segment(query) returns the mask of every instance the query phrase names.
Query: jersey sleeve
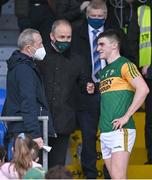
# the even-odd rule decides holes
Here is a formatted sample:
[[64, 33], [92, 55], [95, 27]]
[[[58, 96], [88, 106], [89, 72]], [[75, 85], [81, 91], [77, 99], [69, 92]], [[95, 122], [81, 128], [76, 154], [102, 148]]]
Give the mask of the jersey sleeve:
[[121, 71], [121, 73], [124, 80], [125, 78], [128, 82], [135, 78], [139, 76], [141, 76], [141, 75], [136, 66], [136, 65], [131, 62], [127, 62], [129, 63], [126, 63], [122, 66]]

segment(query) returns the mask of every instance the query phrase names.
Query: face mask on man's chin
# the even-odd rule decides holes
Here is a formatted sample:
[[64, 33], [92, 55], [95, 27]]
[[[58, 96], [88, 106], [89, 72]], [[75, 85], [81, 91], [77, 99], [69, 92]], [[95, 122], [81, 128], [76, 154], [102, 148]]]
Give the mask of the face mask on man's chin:
[[34, 59], [40, 61], [44, 60], [44, 58], [46, 54], [45, 48], [43, 47], [36, 49], [36, 51], [34, 55], [33, 56]]
[[88, 19], [87, 17], [88, 23], [92, 28], [97, 29], [101, 28], [104, 24], [105, 23], [105, 19], [103, 18], [104, 19], [100, 19], [88, 17]]

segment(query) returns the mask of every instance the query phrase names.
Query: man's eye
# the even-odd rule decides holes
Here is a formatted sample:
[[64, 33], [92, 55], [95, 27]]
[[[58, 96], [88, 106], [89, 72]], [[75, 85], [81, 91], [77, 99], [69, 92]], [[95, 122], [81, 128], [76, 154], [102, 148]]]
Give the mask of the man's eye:
[[99, 43], [100, 46], [104, 46], [106, 44], [104, 43]]

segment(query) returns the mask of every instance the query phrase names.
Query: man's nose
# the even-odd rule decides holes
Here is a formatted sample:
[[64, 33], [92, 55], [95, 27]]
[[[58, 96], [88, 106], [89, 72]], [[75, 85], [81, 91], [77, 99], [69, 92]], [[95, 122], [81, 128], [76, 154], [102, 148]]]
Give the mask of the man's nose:
[[101, 16], [97, 15], [96, 14], [95, 18], [100, 19], [101, 19]]
[[98, 44], [97, 47], [97, 51], [100, 51], [100, 48]]
[[68, 42], [72, 41], [68, 38], [65, 38], [64, 41]]
[[69, 38], [65, 36], [63, 38], [62, 36], [62, 41], [68, 41]]

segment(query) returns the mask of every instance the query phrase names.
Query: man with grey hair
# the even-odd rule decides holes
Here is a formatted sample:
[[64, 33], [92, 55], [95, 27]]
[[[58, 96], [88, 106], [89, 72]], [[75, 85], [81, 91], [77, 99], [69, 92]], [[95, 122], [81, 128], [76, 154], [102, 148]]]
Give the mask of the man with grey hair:
[[42, 115], [49, 116], [49, 135], [54, 136], [55, 132], [52, 124], [52, 120], [51, 116], [49, 112], [42, 81], [40, 74], [35, 64], [35, 60], [42, 60], [46, 54], [39, 31], [32, 29], [25, 29], [19, 36], [18, 40], [18, 44], [19, 50], [14, 51], [11, 56], [7, 62], [8, 69], [7, 76], [7, 95], [2, 114], [4, 116], [23, 116], [23, 122], [11, 122], [7, 123], [9, 136], [12, 137], [16, 134], [23, 132], [28, 133], [32, 136], [33, 140], [38, 144], [41, 149], [43, 145], [42, 132], [41, 126], [38, 121], [38, 116]]

